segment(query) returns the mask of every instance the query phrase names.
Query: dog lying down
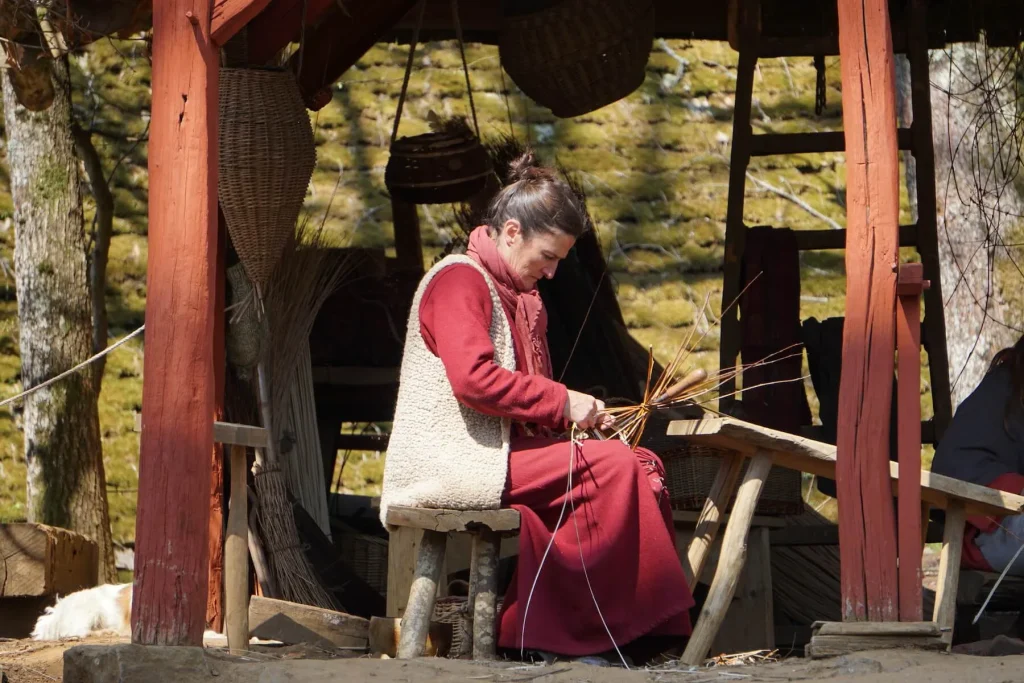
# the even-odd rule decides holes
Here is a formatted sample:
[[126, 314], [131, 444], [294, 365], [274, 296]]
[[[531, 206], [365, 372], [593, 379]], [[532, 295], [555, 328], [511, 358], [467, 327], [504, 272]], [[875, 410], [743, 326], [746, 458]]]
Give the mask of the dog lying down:
[[105, 584], [75, 592], [57, 600], [55, 605], [47, 608], [37, 621], [31, 635], [34, 640], [62, 640], [100, 634], [127, 637], [131, 636], [130, 616], [131, 612], [132, 584]]
[[[55, 605], [47, 608], [37, 621], [31, 635], [34, 640], [53, 641], [76, 639], [100, 635], [129, 638], [131, 634], [132, 583], [120, 584], [106, 584], [78, 591], [58, 599]], [[226, 646], [225, 636], [212, 630], [205, 630], [204, 635], [204, 645], [208, 647], [219, 647]], [[250, 644], [276, 644], [277, 641], [263, 640], [254, 637], [250, 639]]]

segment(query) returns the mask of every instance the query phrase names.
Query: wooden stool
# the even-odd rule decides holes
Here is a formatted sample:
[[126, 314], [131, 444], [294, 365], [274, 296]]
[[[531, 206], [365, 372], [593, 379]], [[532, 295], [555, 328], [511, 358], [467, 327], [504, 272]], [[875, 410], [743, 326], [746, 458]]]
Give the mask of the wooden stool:
[[416, 559], [415, 570], [402, 623], [397, 654], [400, 659], [422, 656], [435, 603], [449, 532], [472, 534], [472, 547], [469, 596], [467, 601], [468, 617], [460, 655], [472, 654], [473, 659], [492, 659], [495, 655], [497, 572], [501, 534], [518, 532], [520, 522], [519, 512], [510, 509], [470, 511], [393, 506], [388, 509], [386, 524], [398, 527], [423, 530], [423, 534]]

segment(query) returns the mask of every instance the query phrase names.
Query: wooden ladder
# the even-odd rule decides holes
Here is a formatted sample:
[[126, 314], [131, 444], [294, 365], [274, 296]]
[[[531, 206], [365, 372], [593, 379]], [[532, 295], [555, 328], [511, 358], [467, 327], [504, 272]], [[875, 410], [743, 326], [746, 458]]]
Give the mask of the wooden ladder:
[[[747, 227], [743, 221], [745, 180], [751, 157], [775, 155], [840, 152], [845, 150], [844, 132], [753, 135], [751, 123], [752, 89], [759, 57], [800, 56], [792, 45], [771, 39], [762, 40], [759, 29], [760, 0], [734, 0], [730, 5], [739, 55], [737, 74], [726, 224], [720, 355], [720, 369], [735, 367], [742, 343], [737, 304], [726, 310], [738, 297], [743, 287], [742, 270]], [[951, 398], [937, 239], [936, 202], [929, 80], [926, 1], [908, 0], [911, 13], [907, 38], [903, 46], [896, 46], [896, 51], [907, 54], [911, 67], [913, 124], [898, 130], [899, 149], [911, 151], [916, 161], [918, 218], [916, 224], [899, 226], [900, 247], [915, 247], [920, 255], [925, 275], [932, 285], [924, 293], [925, 312], [922, 342], [928, 353], [934, 419], [922, 422], [922, 441], [936, 445], [952, 419]], [[799, 250], [843, 249], [846, 245], [846, 230], [823, 229], [794, 231]], [[729, 380], [720, 388], [720, 409], [727, 410], [734, 402], [735, 380]], [[838, 54], [837, 41], [819, 46], [830, 54]]]

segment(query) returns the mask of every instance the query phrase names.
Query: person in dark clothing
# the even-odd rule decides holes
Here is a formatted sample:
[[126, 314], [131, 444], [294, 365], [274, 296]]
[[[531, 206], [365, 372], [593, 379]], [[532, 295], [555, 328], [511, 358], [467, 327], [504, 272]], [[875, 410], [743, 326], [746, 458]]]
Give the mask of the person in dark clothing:
[[[1017, 494], [1024, 494], [1024, 336], [1014, 346], [1000, 351], [994, 358], [986, 375], [976, 389], [962, 402], [936, 451], [932, 466], [933, 472], [983, 486]], [[1004, 518], [968, 517], [964, 541], [962, 567], [1000, 573], [1012, 560], [1013, 564], [1008, 573], [1024, 577], [1024, 552], [1014, 558], [1024, 541], [1024, 514]]]

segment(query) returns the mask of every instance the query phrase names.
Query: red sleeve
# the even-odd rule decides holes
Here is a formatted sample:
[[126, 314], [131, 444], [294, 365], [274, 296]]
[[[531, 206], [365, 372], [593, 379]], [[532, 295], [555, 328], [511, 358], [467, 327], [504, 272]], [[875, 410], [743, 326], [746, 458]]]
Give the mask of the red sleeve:
[[[986, 485], [986, 487], [1006, 492], [1020, 495], [1024, 490], [1024, 476], [1015, 472], [1011, 472], [999, 476], [994, 480]], [[996, 528], [997, 524], [997, 519], [989, 516], [973, 516], [967, 518], [967, 523], [979, 529], [980, 532], [989, 532]]]
[[493, 344], [488, 334], [493, 308], [489, 291], [482, 275], [470, 265], [453, 265], [441, 271], [429, 283], [420, 302], [420, 330], [428, 349], [442, 360], [454, 394], [460, 402], [484, 414], [555, 428], [563, 427], [563, 413], [568, 397], [566, 386], [545, 377], [506, 370], [495, 362]]

